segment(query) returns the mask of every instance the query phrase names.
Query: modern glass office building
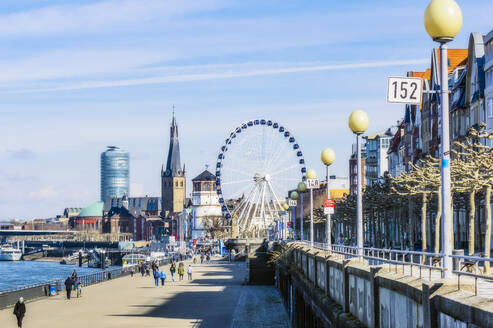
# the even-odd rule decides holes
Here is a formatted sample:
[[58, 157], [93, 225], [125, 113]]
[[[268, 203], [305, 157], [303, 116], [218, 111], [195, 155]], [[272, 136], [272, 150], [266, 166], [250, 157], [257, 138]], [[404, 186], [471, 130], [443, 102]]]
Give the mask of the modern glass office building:
[[108, 146], [107, 150], [101, 154], [101, 201], [104, 201], [109, 198], [114, 197], [121, 197], [125, 195], [129, 196], [129, 153], [126, 151], [114, 146]]

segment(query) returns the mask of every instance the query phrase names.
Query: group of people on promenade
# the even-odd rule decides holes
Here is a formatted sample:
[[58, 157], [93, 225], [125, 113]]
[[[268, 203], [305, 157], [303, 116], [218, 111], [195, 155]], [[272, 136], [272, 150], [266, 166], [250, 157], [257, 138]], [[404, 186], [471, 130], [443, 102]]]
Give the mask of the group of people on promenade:
[[[142, 262], [140, 266], [141, 277], [150, 276], [152, 270], [152, 276], [154, 280], [155, 286], [158, 287], [160, 282], [162, 287], [164, 287], [167, 276], [164, 270], [159, 268], [157, 262], [152, 262], [150, 265], [144, 262]], [[179, 262], [177, 267], [175, 261], [172, 261], [169, 269], [171, 277], [171, 281], [175, 282], [175, 274], [178, 273], [179, 279], [181, 281], [183, 280], [185, 272], [186, 271], [188, 275], [188, 280], [192, 280], [192, 275], [193, 269], [190, 263], [185, 271], [185, 266], [183, 262]]]
[[73, 290], [77, 292], [77, 297], [81, 297], [82, 295], [82, 282], [78, 276], [76, 270], [74, 269], [71, 276], [68, 276], [64, 283], [66, 290], [66, 295], [67, 299], [71, 299], [71, 291]]
[[[151, 269], [152, 271], [152, 277], [154, 278], [155, 286], [158, 287], [160, 281], [162, 287], [164, 287], [167, 276], [164, 270], [160, 270], [157, 262], [153, 261], [150, 265], [144, 262], [141, 263], [140, 270], [142, 277], [147, 276], [151, 276]], [[82, 280], [78, 277], [76, 269], [74, 269], [71, 276], [67, 277], [64, 283], [66, 291], [66, 298], [70, 301], [72, 289], [77, 292], [77, 297], [82, 296]], [[175, 273], [178, 272], [179, 280], [181, 282], [184, 278], [185, 271], [187, 272], [188, 280], [192, 280], [193, 267], [190, 263], [186, 269], [183, 262], [178, 262], [178, 269], [176, 263], [177, 258], [174, 256], [169, 269], [171, 276], [171, 280], [175, 282]], [[26, 312], [24, 300], [21, 296], [15, 305], [13, 313], [16, 317], [18, 326], [20, 328], [22, 327], [22, 322]], [[203, 251], [200, 255], [200, 260], [202, 265], [206, 260], [206, 263], [210, 263], [211, 256], [210, 252], [204, 253]], [[193, 263], [197, 264], [197, 257], [193, 256]], [[134, 271], [132, 267], [131, 275], [133, 276]], [[183, 259], [180, 253], [179, 260]]]

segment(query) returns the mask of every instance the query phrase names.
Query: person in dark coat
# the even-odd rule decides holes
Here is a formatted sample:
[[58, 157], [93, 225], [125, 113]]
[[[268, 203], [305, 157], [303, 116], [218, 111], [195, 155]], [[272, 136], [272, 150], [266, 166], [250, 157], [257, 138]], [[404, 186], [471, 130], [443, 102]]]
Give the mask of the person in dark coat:
[[142, 261], [141, 266], [140, 268], [142, 277], [144, 277], [146, 269], [146, 266], [144, 262], [143, 263]]
[[77, 287], [76, 284], [78, 280], [77, 273], [75, 269], [74, 269], [72, 273], [71, 278], [73, 282], [73, 286], [74, 288], [72, 289], [76, 290]]
[[67, 299], [70, 299], [72, 287], [74, 283], [71, 277], [69, 275], [65, 281], [66, 292], [67, 294]]
[[26, 308], [25, 306], [23, 297], [20, 297], [18, 301], [15, 305], [13, 313], [16, 316], [17, 320], [17, 324], [19, 328], [23, 327], [22, 326], [22, 321], [24, 316], [26, 312]]

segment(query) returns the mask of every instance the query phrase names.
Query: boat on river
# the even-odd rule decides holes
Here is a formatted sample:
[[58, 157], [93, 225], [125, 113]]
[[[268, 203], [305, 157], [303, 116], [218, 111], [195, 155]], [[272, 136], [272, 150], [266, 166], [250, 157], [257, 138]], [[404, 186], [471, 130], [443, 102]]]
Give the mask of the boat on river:
[[123, 268], [130, 266], [137, 265], [147, 261], [147, 257], [145, 254], [137, 253], [131, 253], [122, 257], [122, 264]]
[[4, 245], [0, 246], [0, 261], [17, 261], [21, 259], [22, 255], [22, 253], [20, 249], [15, 248], [10, 245]]

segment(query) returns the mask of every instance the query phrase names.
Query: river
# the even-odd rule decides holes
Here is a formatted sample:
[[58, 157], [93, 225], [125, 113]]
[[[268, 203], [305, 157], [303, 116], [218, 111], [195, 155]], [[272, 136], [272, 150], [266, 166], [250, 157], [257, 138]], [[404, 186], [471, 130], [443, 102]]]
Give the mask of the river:
[[64, 279], [71, 274], [74, 269], [76, 269], [79, 276], [81, 275], [94, 273], [102, 270], [100, 269], [86, 267], [88, 266], [79, 267], [75, 265], [63, 265], [56, 262], [28, 261], [0, 261], [0, 291], [4, 290], [28, 285], [35, 284], [57, 279]]

